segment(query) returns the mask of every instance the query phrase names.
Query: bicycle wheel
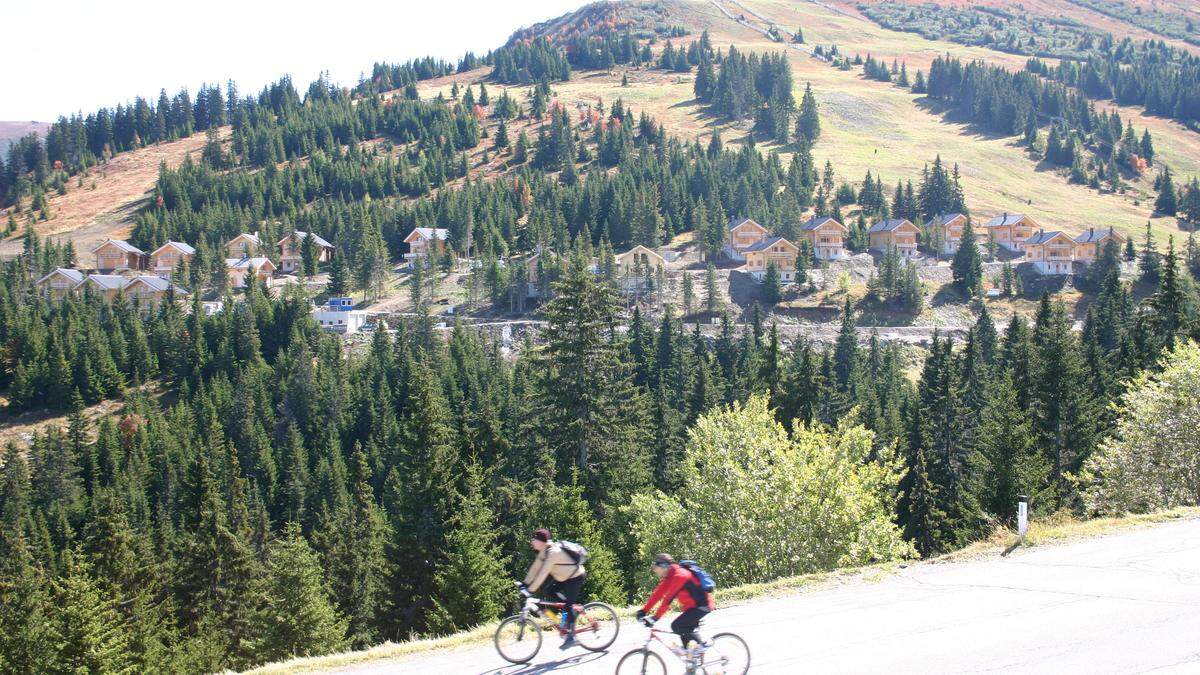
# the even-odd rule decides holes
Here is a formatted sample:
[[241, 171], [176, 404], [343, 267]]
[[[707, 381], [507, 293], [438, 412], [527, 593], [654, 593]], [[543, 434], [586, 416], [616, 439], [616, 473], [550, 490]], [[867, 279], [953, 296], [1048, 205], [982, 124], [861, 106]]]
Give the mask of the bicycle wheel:
[[667, 671], [664, 661], [658, 654], [648, 649], [638, 649], [627, 653], [617, 665], [615, 673], [619, 675], [666, 675]]
[[605, 603], [594, 602], [584, 605], [575, 622], [575, 638], [581, 646], [590, 651], [601, 651], [608, 648], [615, 640], [619, 631], [619, 619], [614, 609]]
[[704, 675], [743, 675], [748, 672], [750, 664], [750, 653], [748, 647], [743, 639], [733, 633], [722, 633], [714, 636], [711, 641], [711, 645], [703, 654], [698, 671]]
[[516, 614], [504, 620], [498, 627], [494, 636], [494, 643], [497, 651], [503, 659], [511, 663], [520, 664], [527, 663], [538, 653], [542, 640], [541, 631], [536, 623], [530, 619]]

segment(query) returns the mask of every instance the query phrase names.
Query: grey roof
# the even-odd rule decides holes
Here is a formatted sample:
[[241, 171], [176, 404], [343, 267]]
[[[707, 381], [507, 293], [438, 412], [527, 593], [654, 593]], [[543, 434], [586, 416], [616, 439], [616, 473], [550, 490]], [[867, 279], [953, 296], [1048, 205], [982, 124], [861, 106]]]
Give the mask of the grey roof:
[[[332, 244], [318, 235], [312, 233], [313, 240], [316, 245], [328, 248], [333, 248]], [[302, 241], [310, 235], [310, 233], [298, 230], [293, 233]], [[278, 242], [277, 245], [287, 241], [288, 237], [285, 237]]]
[[1020, 214], [1005, 214], [994, 217], [985, 223], [985, 227], [1000, 227], [1015, 224], [1025, 217], [1024, 215]]
[[126, 287], [140, 281], [155, 291], [159, 291], [164, 292], [173, 287], [177, 294], [188, 295], [187, 291], [165, 279], [152, 275], [139, 275], [129, 281]]
[[119, 290], [125, 287], [129, 281], [130, 278], [120, 275], [89, 274], [82, 283], [91, 282], [106, 290]]
[[123, 240], [113, 239], [109, 239], [94, 248], [93, 253], [106, 245], [111, 244], [115, 245], [125, 251], [129, 253], [139, 254], [140, 255], [145, 253], [143, 251]]
[[40, 284], [56, 274], [61, 274], [76, 284], [80, 283], [84, 278], [83, 273], [76, 269], [70, 268], [57, 268], [36, 281], [37, 284]]
[[801, 225], [800, 230], [814, 230], [831, 221], [839, 225], [844, 229], [843, 225], [831, 217], [827, 216], [821, 217], [813, 217]]
[[188, 255], [194, 255], [196, 251], [193, 247], [186, 243], [174, 241], [169, 241], [156, 249], [153, 253], [157, 253], [164, 248], [171, 246]]
[[875, 223], [870, 227], [870, 232], [874, 233], [879, 232], [888, 232], [896, 230], [905, 223], [912, 225], [912, 223], [906, 219], [890, 219]]
[[1026, 240], [1026, 244], [1042, 244], [1058, 236], [1067, 236], [1060, 231], [1040, 231]]
[[265, 264], [273, 264], [267, 257], [258, 257], [226, 258], [226, 267], [237, 268], [253, 267], [257, 269]]
[[1108, 228], [1091, 228], [1076, 237], [1074, 241], [1081, 244], [1096, 243], [1101, 241], [1110, 236], [1118, 236], [1111, 226]]
[[788, 240], [780, 236], [773, 236], [775, 237], [766, 238], [744, 249], [745, 252], [753, 252], [765, 250], [775, 244], [781, 241], [791, 244]]
[[751, 222], [760, 227], [764, 227], [760, 224], [759, 224], [751, 218], [744, 217], [739, 219], [732, 219], [727, 227], [730, 230], [736, 229], [739, 226], [747, 222]]
[[261, 245], [261, 241], [257, 234], [257, 233], [241, 233], [232, 239], [228, 242], [231, 243], [240, 237], [245, 237], [251, 240], [257, 245]]
[[949, 213], [945, 214], [940, 214], [932, 218], [929, 225], [945, 225], [960, 217], [965, 218], [965, 214], [957, 213]]
[[448, 230], [441, 228], [436, 228], [418, 227], [413, 230], [426, 238], [434, 238], [442, 240], [446, 239], [448, 234]]

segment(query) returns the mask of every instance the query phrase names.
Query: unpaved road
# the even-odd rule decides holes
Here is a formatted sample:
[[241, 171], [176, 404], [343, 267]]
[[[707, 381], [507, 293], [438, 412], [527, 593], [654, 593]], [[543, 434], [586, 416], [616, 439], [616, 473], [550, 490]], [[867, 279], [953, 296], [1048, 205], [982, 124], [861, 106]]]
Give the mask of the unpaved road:
[[[705, 631], [732, 630], [746, 637], [754, 658], [753, 673], [1200, 673], [1200, 518], [1156, 525], [1062, 545], [1020, 550], [1005, 560], [997, 556], [963, 562], [915, 565], [876, 582], [861, 582], [720, 609], [711, 616]], [[645, 629], [624, 624], [619, 638], [607, 654], [594, 654], [578, 649], [560, 653], [556, 640], [547, 639], [532, 665], [506, 667], [490, 645], [436, 652], [400, 659], [365, 663], [339, 672], [504, 675], [612, 673], [620, 656], [645, 637]]]

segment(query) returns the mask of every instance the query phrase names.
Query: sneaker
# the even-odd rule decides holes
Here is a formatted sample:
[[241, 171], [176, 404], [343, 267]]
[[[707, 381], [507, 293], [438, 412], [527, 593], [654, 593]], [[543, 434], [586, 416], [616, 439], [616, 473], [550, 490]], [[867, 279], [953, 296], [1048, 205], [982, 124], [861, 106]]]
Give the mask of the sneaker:
[[566, 650], [576, 646], [577, 643], [574, 635], [572, 634], [565, 638], [560, 646], [560, 650]]

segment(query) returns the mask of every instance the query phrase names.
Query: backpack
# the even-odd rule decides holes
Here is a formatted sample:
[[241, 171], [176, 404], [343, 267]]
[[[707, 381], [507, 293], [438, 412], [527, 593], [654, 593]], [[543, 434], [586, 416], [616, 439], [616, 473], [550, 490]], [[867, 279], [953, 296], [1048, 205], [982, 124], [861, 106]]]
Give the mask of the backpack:
[[573, 560], [577, 567], [581, 566], [586, 562], [589, 557], [589, 553], [585, 547], [575, 542], [560, 540], [558, 543], [562, 550]]
[[707, 595], [715, 590], [716, 586], [715, 580], [695, 561], [691, 560], [682, 560], [678, 564], [692, 573], [696, 580], [696, 583], [688, 583], [688, 591], [698, 606], [703, 606], [708, 605], [708, 600]]

